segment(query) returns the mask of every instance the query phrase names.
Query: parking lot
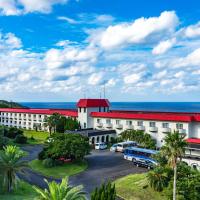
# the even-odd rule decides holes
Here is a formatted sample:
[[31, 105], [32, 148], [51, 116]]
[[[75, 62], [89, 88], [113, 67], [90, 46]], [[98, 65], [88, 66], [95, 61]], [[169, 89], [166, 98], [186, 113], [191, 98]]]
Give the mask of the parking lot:
[[70, 184], [75, 185], [77, 185], [82, 184], [87, 192], [91, 192], [94, 188], [98, 186], [103, 182], [109, 180], [113, 181], [114, 180], [120, 177], [133, 173], [142, 173], [147, 171], [147, 169], [134, 166], [132, 162], [123, 159], [123, 154], [121, 153], [110, 152], [109, 150], [93, 150], [91, 154], [86, 157], [88, 161], [88, 169], [84, 172], [74, 176], [70, 177]]

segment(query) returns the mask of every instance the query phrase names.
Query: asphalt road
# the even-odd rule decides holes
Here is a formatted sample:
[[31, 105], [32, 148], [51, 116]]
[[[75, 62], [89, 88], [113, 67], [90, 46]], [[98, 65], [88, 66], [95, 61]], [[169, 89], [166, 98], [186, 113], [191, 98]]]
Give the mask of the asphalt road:
[[[120, 177], [133, 173], [142, 173], [148, 170], [142, 168], [138, 168], [132, 164], [132, 162], [123, 159], [123, 154], [111, 152], [107, 150], [99, 151], [93, 150], [90, 155], [86, 156], [88, 163], [88, 169], [81, 173], [70, 177], [69, 180], [70, 185], [76, 186], [79, 185], [83, 185], [86, 192], [89, 193], [92, 191], [102, 183], [109, 180], [112, 181]], [[46, 183], [44, 182], [44, 178], [50, 181], [53, 180], [60, 182], [60, 179], [48, 178], [29, 169], [26, 169], [26, 173], [23, 175], [18, 175], [23, 179], [33, 185], [36, 185], [43, 188], [46, 187]], [[30, 161], [37, 158], [37, 154], [41, 151], [42, 147], [41, 145], [36, 145], [32, 146], [27, 146], [22, 148], [29, 153], [25, 160]]]

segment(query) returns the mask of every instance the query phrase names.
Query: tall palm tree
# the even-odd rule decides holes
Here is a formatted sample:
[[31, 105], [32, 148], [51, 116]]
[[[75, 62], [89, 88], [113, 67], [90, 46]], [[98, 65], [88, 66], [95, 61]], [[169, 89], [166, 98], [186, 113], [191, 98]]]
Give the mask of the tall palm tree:
[[54, 124], [54, 118], [51, 116], [47, 117], [45, 117], [44, 122], [44, 127], [48, 127], [50, 135], [51, 135], [53, 129], [55, 125]]
[[21, 158], [24, 157], [24, 152], [18, 147], [10, 145], [9, 145], [5, 147], [4, 148], [0, 155], [0, 173], [2, 173], [4, 180], [4, 184], [6, 188], [6, 191], [9, 192], [13, 189], [17, 182], [17, 173], [22, 172], [24, 172], [24, 167], [25, 169], [28, 165], [26, 161], [22, 161]]
[[43, 200], [85, 200], [87, 199], [85, 194], [82, 190], [82, 186], [72, 187], [71, 188], [68, 184], [68, 180], [67, 178], [63, 178], [61, 183], [56, 183], [55, 181], [49, 182], [45, 179], [46, 184], [47, 182], [48, 188], [49, 189], [44, 189], [44, 190], [35, 186], [32, 186], [39, 195], [38, 199]]
[[178, 133], [180, 132], [176, 132], [172, 133], [168, 133], [164, 140], [165, 141], [165, 145], [161, 148], [161, 153], [166, 156], [168, 160], [168, 164], [171, 166], [174, 171], [174, 175], [173, 190], [173, 200], [176, 200], [176, 188], [177, 170], [177, 164], [184, 154], [185, 152], [185, 148], [187, 145], [186, 141], [184, 140], [185, 136], [186, 135], [180, 134]]

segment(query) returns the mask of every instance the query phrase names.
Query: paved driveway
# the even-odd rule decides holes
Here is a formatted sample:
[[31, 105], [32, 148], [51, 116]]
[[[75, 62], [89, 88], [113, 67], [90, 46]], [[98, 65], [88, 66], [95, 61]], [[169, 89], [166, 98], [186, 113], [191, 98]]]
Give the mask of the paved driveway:
[[[90, 155], [86, 156], [88, 163], [88, 169], [82, 173], [69, 177], [69, 183], [74, 186], [77, 185], [83, 185], [86, 192], [90, 193], [92, 191], [103, 182], [110, 180], [112, 181], [120, 177], [133, 173], [142, 173], [146, 171], [146, 169], [140, 168], [135, 167], [131, 162], [123, 159], [123, 154], [119, 153], [110, 152], [106, 150], [101, 151], [92, 151]], [[26, 169], [26, 175], [20, 175], [21, 178], [33, 185], [36, 185], [43, 188], [46, 187], [46, 183], [42, 180], [47, 177], [32, 171], [31, 169]], [[41, 145], [36, 145], [32, 146], [27, 146], [22, 148], [30, 154], [24, 159], [29, 161], [37, 158], [37, 154], [41, 151], [42, 147]], [[60, 181], [59, 179], [47, 178], [49, 181], [54, 180], [58, 182]]]
[[108, 151], [92, 151], [91, 155], [87, 156], [86, 158], [88, 161], [89, 166], [87, 170], [77, 175], [71, 176], [70, 179], [70, 183], [71, 185], [75, 185], [82, 184], [87, 192], [89, 192], [93, 191], [95, 187], [99, 186], [102, 182], [110, 180], [112, 181], [120, 177], [133, 173], [142, 173], [146, 171], [146, 169], [142, 168], [138, 168], [133, 165], [132, 162], [123, 159], [123, 154], [119, 153], [116, 153]]

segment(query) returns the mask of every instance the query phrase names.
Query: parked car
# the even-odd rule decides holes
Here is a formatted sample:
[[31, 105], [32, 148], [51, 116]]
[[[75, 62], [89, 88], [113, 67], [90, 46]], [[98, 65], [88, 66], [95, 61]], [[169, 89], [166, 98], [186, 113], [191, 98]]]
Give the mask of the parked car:
[[100, 150], [106, 149], [107, 147], [107, 145], [106, 144], [102, 142], [103, 143], [96, 143], [95, 145], [95, 149]]
[[155, 166], [157, 164], [152, 161], [151, 160], [139, 159], [136, 160], [135, 158], [133, 161], [133, 164], [137, 166], [138, 167], [144, 167], [149, 169], [153, 169]]
[[124, 152], [125, 148], [130, 147], [138, 146], [136, 145], [138, 144], [134, 141], [126, 141], [128, 142], [123, 142], [115, 144], [112, 145], [110, 149], [110, 151], [119, 152]]

